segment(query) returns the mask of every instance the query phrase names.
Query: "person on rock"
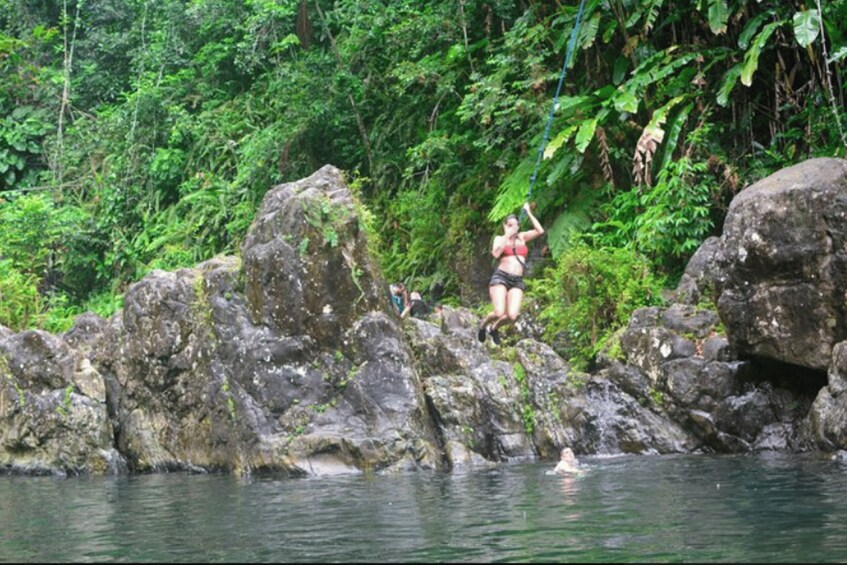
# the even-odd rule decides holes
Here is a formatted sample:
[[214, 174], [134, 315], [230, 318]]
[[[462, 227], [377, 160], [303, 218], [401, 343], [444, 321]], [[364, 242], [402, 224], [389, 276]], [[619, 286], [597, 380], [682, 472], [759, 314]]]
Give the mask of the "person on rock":
[[412, 317], [423, 319], [430, 313], [429, 305], [424, 301], [420, 291], [413, 291], [409, 296], [409, 301], [408, 305], [401, 314], [401, 318], [405, 318], [411, 314]]
[[410, 300], [408, 292], [403, 282], [399, 282], [390, 284], [390, 295], [391, 301], [398, 316], [402, 317], [404, 313], [410, 305]]
[[530, 204], [526, 202], [523, 207], [533, 226], [531, 230], [519, 232], [519, 219], [514, 215], [507, 216], [503, 224], [504, 233], [494, 238], [491, 253], [498, 261], [498, 265], [489, 282], [489, 293], [493, 309], [482, 321], [477, 333], [478, 340], [483, 343], [489, 334], [495, 344], [500, 345], [499, 328], [506, 324], [513, 323], [518, 317], [525, 288], [523, 279], [528, 251], [527, 243], [544, 234], [544, 229], [532, 213]]

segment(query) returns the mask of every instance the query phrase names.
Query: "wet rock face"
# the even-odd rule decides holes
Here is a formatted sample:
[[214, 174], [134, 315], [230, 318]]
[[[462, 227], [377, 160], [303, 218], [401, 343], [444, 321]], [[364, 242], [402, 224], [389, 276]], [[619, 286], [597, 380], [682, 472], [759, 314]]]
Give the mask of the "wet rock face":
[[821, 158], [806, 161], [773, 174], [739, 193], [730, 205], [716, 258], [718, 266], [715, 279], [718, 309], [730, 342], [739, 355], [761, 357], [821, 370], [826, 370], [834, 344], [847, 337], [847, 161], [833, 158]]
[[810, 411], [808, 432], [811, 441], [822, 449], [829, 451], [842, 450], [847, 446], [847, 393], [847, 348], [847, 342], [839, 342], [834, 348], [832, 362], [828, 372], [828, 385], [819, 392]]

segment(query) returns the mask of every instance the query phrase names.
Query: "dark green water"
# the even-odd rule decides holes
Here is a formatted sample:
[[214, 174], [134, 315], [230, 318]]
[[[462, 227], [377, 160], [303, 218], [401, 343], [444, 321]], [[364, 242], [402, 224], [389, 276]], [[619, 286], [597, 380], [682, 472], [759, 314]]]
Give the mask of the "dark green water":
[[816, 455], [770, 455], [736, 457], [678, 456], [584, 459], [588, 472], [574, 479], [548, 474], [554, 465], [545, 463], [514, 464], [462, 474], [421, 473], [400, 475], [295, 479], [171, 474], [113, 478], [68, 478], [0, 477], [0, 561], [245, 562], [726, 562], [842, 562], [847, 560], [847, 466]]

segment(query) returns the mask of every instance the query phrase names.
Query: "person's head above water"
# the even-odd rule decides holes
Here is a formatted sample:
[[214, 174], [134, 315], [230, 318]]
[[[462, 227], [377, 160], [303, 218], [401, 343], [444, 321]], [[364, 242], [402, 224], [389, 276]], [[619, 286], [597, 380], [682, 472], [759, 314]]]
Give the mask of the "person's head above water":
[[560, 456], [560, 460], [563, 461], [574, 464], [579, 464], [571, 448], [566, 447], [562, 449]]
[[557, 474], [577, 474], [581, 472], [578, 461], [570, 447], [566, 447], [562, 449], [560, 459], [554, 471]]

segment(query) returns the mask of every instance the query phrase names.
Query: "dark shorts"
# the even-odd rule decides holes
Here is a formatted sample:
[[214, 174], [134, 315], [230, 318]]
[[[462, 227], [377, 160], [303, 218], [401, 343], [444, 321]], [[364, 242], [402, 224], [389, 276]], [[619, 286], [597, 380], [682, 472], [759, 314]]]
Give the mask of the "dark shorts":
[[489, 286], [502, 285], [506, 286], [507, 290], [517, 288], [523, 291], [525, 288], [523, 277], [518, 275], [513, 275], [499, 269], [497, 269], [492, 276], [489, 283]]

